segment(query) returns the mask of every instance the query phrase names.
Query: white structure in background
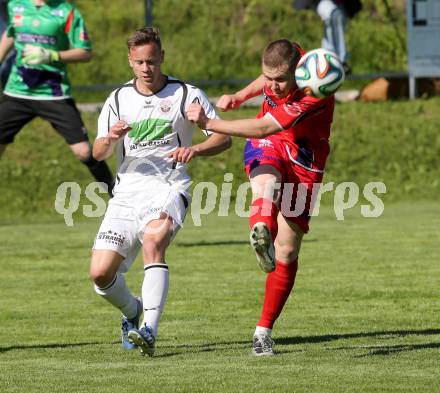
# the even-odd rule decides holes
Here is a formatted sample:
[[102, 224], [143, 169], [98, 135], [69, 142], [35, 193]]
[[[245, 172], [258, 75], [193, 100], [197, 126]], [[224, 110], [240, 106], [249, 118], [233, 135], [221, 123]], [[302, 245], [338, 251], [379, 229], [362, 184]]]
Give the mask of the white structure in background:
[[416, 77], [440, 77], [440, 0], [407, 0], [407, 19], [408, 41], [408, 60], [409, 82], [409, 93], [412, 100], [416, 95]]

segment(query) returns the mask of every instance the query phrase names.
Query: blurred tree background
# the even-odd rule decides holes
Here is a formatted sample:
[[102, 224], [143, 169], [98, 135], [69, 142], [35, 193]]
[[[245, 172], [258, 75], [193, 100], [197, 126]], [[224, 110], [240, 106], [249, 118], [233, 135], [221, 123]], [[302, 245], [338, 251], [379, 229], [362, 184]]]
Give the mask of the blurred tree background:
[[[267, 1], [259, 0], [153, 0], [153, 11], [154, 25], [160, 28], [166, 53], [165, 72], [187, 81], [230, 79], [248, 79], [258, 75], [260, 68], [260, 56], [267, 42], [280, 38], [287, 38], [298, 41], [306, 50], [321, 46], [322, 22], [313, 10], [301, 11], [294, 10], [290, 1], [278, 0]], [[74, 0], [86, 21], [94, 47], [94, 60], [87, 64], [72, 65], [71, 77], [75, 85], [105, 84], [120, 84], [131, 78], [131, 73], [127, 65], [125, 40], [134, 30], [144, 25], [144, 0]], [[391, 10], [391, 19], [383, 0], [363, 0], [363, 9], [348, 25], [346, 38], [351, 57], [350, 62], [355, 73], [372, 73], [406, 70], [406, 44], [402, 46], [402, 40], [406, 43], [406, 27], [405, 0], [386, 0]]]
[[[261, 0], [215, 0], [208, 2], [204, 0], [154, 0], [154, 23], [161, 28], [166, 53], [165, 72], [185, 80], [248, 79], [260, 74], [260, 54], [269, 41], [282, 37], [295, 39], [308, 49], [318, 47], [321, 41], [322, 25], [314, 11], [295, 12], [289, 2], [278, 0], [266, 3]], [[437, 200], [440, 190], [440, 165], [439, 107], [440, 97], [429, 100], [383, 102], [379, 104], [358, 102], [337, 105], [331, 139], [331, 153], [327, 167], [325, 182], [355, 181], [359, 186], [371, 181], [383, 181], [387, 186], [386, 201], [419, 200]], [[0, 166], [0, 175], [5, 185], [0, 193], [0, 221], [10, 218], [50, 215], [56, 215], [53, 208], [57, 187], [64, 181], [78, 181], [83, 189], [92, 180], [86, 168], [77, 162], [62, 139], [57, 137], [47, 123], [37, 118], [18, 135], [14, 144], [7, 149]], [[131, 79], [131, 71], [127, 64], [125, 41], [128, 35], [144, 24], [144, 0], [76, 0], [88, 26], [94, 45], [95, 58], [89, 63], [72, 65], [71, 76], [76, 85], [119, 84]], [[364, 10], [348, 25], [347, 40], [352, 55], [351, 62], [355, 73], [375, 73], [406, 70], [406, 51], [400, 40], [406, 41], [405, 0], [388, 0], [395, 22], [390, 20], [383, 0], [364, 0]], [[225, 172], [234, 173], [234, 187], [246, 179], [241, 165], [244, 140], [235, 138], [231, 149], [215, 159], [198, 160], [190, 169], [196, 183], [209, 179], [220, 185]], [[98, 92], [74, 92], [78, 101], [101, 101], [108, 95], [109, 90]], [[82, 113], [92, 140], [95, 136], [97, 113]], [[226, 118], [254, 117], [259, 109], [253, 108], [221, 114]], [[232, 87], [220, 86], [214, 94]], [[201, 133], [196, 132], [196, 142], [202, 139]], [[114, 158], [108, 161], [115, 164]]]

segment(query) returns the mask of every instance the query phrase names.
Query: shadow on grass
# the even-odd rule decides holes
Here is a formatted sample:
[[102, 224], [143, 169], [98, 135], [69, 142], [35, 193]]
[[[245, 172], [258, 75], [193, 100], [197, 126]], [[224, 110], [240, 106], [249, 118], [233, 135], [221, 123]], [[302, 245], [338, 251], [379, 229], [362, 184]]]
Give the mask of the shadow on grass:
[[[440, 329], [424, 329], [420, 330], [398, 330], [386, 331], [366, 332], [339, 334], [335, 334], [316, 336], [282, 337], [275, 340], [277, 345], [287, 345], [330, 342], [343, 339], [351, 339], [373, 337], [385, 339], [392, 339], [414, 335], [426, 336], [435, 335], [440, 335]], [[383, 345], [369, 346], [346, 346], [329, 349], [334, 350], [362, 349], [371, 350], [369, 353], [355, 356], [357, 358], [379, 355], [389, 355], [401, 352], [427, 349], [440, 348], [440, 342], [429, 342], [431, 343], [417, 344]], [[292, 351], [280, 350], [279, 353], [287, 353]]]
[[[425, 329], [421, 330], [400, 330], [338, 334], [334, 334], [315, 336], [309, 336], [287, 337], [275, 338], [276, 352], [280, 354], [299, 352], [305, 351], [299, 348], [293, 349], [283, 349], [281, 346], [305, 344], [314, 344], [334, 341], [344, 339], [351, 339], [369, 337], [385, 338], [394, 339], [398, 337], [403, 337], [411, 335], [420, 335], [424, 336], [435, 335], [440, 335], [440, 329]], [[167, 345], [159, 345], [159, 353], [153, 357], [168, 357], [191, 354], [238, 349], [248, 350], [251, 354], [251, 339], [244, 341], [239, 341], [193, 344]], [[428, 343], [426, 344], [402, 345], [389, 346], [349, 347], [333, 348], [336, 349], [375, 349], [374, 353], [355, 357], [361, 357], [373, 355], [385, 355], [403, 351], [434, 348], [440, 347], [440, 343]], [[161, 353], [162, 349], [165, 352]]]
[[365, 332], [353, 333], [335, 334], [312, 336], [285, 337], [277, 338], [275, 342], [279, 345], [286, 345], [308, 343], [312, 343], [329, 342], [342, 339], [349, 339], [369, 337], [374, 337], [391, 338], [402, 337], [410, 335], [440, 335], [440, 329], [424, 329], [420, 330], [397, 330], [387, 331]]
[[[174, 244], [178, 247], [189, 247], [210, 246], [220, 246], [224, 245], [228, 246], [239, 245], [249, 245], [249, 241], [241, 240], [221, 240], [219, 241], [209, 241], [191, 242], [185, 243], [181, 242], [177, 242]], [[318, 240], [316, 239], [303, 239], [302, 242], [315, 242]]]
[[40, 349], [57, 349], [77, 347], [88, 346], [104, 345], [120, 343], [117, 341], [109, 343], [107, 342], [91, 342], [69, 343], [57, 343], [35, 344], [14, 345], [8, 346], [0, 347], [0, 353], [16, 350]]
[[[358, 347], [346, 348], [349, 349], [367, 349], [371, 350], [369, 353], [355, 356], [356, 358], [360, 358], [380, 355], [384, 356], [386, 355], [390, 355], [398, 353], [403, 352], [418, 350], [431, 349], [435, 349], [440, 348], [440, 342], [430, 342], [432, 343], [418, 344], [407, 344], [383, 346], [374, 346]], [[335, 348], [338, 349], [345, 349], [343, 348]]]
[[229, 240], [226, 240], [222, 241], [211, 241], [213, 242], [207, 241], [194, 242], [186, 243], [181, 243], [177, 242], [176, 245], [178, 247], [191, 247], [206, 246], [210, 246], [231, 245], [229, 246], [238, 245], [244, 245], [244, 244], [248, 245], [250, 241], [241, 241]]
[[[216, 351], [220, 351], [236, 349], [242, 349], [249, 348], [250, 352], [250, 339], [245, 341], [238, 341], [218, 342], [212, 343], [190, 344], [164, 345], [158, 344], [159, 349], [159, 353], [154, 355], [155, 358], [170, 357], [174, 356], [191, 354], [204, 353]], [[161, 353], [163, 349], [166, 352]], [[171, 352], [167, 352], [168, 349]]]
[[[175, 350], [173, 352], [163, 353], [159, 353], [153, 357], [167, 357], [179, 355], [184, 355], [190, 353], [201, 353], [222, 350], [236, 349], [242, 347], [250, 347], [250, 341], [232, 341], [230, 342], [221, 342], [196, 344], [160, 345], [160, 349], [166, 350], [169, 349]], [[115, 345], [119, 345], [120, 341], [115, 341], [111, 342], [90, 342], [68, 343], [59, 343], [31, 344], [15, 345], [0, 347], [0, 354], [3, 353], [16, 350], [43, 349], [59, 349], [79, 347]]]
[[[292, 349], [283, 349], [282, 347], [287, 345], [316, 344], [339, 340], [371, 337], [391, 339], [413, 335], [425, 336], [436, 335], [440, 335], [440, 329], [424, 329], [420, 330], [399, 330], [334, 334], [311, 336], [307, 336], [285, 337], [275, 338], [277, 353], [281, 354], [286, 353], [302, 352], [305, 350], [300, 348]], [[160, 358], [217, 351], [234, 350], [248, 350], [251, 354], [251, 340], [244, 341], [222, 341], [210, 343], [190, 344], [177, 344], [177, 345], [162, 343], [158, 343], [158, 352], [153, 357]], [[346, 346], [334, 348], [329, 348], [329, 350], [370, 350], [370, 353], [354, 356], [360, 358], [377, 355], [389, 355], [401, 352], [417, 350], [440, 348], [440, 342], [431, 342], [422, 344], [409, 344], [366, 346]], [[19, 345], [0, 347], [0, 353], [16, 350], [39, 349], [58, 349], [88, 346], [111, 345], [119, 344], [119, 340], [112, 342], [91, 342], [69, 343], [58, 343]]]

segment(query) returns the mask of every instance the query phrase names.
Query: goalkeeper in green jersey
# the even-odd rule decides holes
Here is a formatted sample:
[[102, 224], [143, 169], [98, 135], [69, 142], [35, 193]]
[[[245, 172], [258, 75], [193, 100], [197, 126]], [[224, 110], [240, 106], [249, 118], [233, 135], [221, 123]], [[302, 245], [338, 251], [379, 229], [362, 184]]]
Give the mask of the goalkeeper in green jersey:
[[[0, 88], [4, 87], [6, 83], [10, 70], [12, 66], [13, 54], [14, 56], [14, 51], [10, 51], [8, 55], [4, 60], [2, 64], [0, 61]], [[0, 37], [6, 29], [7, 25], [8, 16], [7, 15], [7, 4], [8, 0], [0, 0]]]
[[93, 158], [86, 129], [74, 101], [70, 95], [70, 83], [66, 71], [66, 62], [85, 62], [91, 60], [91, 45], [83, 19], [78, 10], [71, 4], [64, 0], [9, 0], [8, 5], [8, 25], [0, 40], [0, 64], [11, 49], [15, 49], [16, 55], [0, 104], [0, 156], [25, 124], [38, 116], [50, 122], [53, 127], [66, 141], [77, 158], [86, 165], [97, 180], [106, 184], [110, 193], [113, 186], [113, 177], [106, 163], [97, 161]]

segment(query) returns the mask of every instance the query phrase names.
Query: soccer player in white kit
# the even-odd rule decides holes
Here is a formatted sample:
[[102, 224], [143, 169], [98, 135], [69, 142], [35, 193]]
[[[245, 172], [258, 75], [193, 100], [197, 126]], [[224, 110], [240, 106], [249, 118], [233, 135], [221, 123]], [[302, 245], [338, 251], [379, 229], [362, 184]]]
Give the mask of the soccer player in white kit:
[[[113, 197], [110, 202], [94, 243], [90, 269], [90, 275], [95, 285], [95, 291], [122, 312], [122, 346], [127, 349], [140, 348], [142, 354], [153, 355], [160, 316], [165, 305], [169, 282], [168, 266], [165, 261], [165, 251], [182, 224], [189, 204], [189, 177], [186, 170], [187, 163], [195, 156], [217, 154], [227, 149], [231, 143], [230, 137], [212, 133], [203, 143], [192, 146], [193, 125], [186, 117], [186, 108], [193, 102], [201, 103], [210, 118], [218, 117], [203, 91], [160, 72], [164, 57], [158, 30], [151, 27], [145, 27], [134, 32], [127, 41], [129, 62], [136, 78], [112, 92], [105, 103], [98, 120], [98, 134], [93, 149], [94, 159], [103, 160], [110, 156], [119, 140], [123, 140], [123, 159], [118, 172]], [[145, 274], [142, 286], [142, 298], [134, 297], [125, 283], [124, 274], [133, 262], [141, 246], [142, 248]], [[143, 321], [139, 323], [143, 311]]]

